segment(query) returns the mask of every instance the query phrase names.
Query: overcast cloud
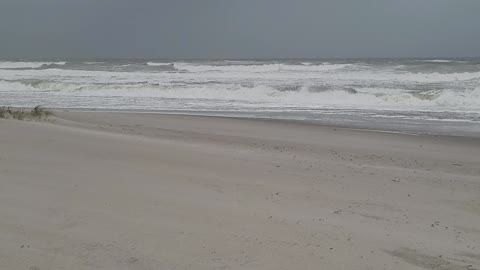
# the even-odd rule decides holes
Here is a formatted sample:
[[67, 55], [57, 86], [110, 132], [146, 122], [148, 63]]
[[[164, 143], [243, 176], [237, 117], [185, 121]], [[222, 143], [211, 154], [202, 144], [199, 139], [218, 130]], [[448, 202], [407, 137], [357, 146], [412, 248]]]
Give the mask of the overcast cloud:
[[474, 0], [172, 0], [168, 1], [139, 0], [0, 0], [0, 57], [43, 58], [62, 58], [67, 57], [90, 58], [129, 58], [133, 57], [166, 58], [304, 58], [359, 57], [431, 57], [480, 56], [480, 0]]

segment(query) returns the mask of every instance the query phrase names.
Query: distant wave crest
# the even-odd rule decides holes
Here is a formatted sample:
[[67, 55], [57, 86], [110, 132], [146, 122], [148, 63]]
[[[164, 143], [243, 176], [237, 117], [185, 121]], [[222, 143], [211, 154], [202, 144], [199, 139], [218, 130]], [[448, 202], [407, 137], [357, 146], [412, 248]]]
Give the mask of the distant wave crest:
[[173, 63], [167, 63], [151, 62], [147, 62], [146, 65], [151, 66], [173, 66]]
[[64, 65], [67, 63], [65, 62], [0, 62], [0, 69], [18, 69], [39, 68], [46, 65]]
[[328, 64], [314, 65], [312, 64], [308, 65], [302, 64], [298, 65], [290, 64], [277, 63], [269, 64], [260, 64], [238, 65], [207, 65], [203, 64], [181, 63], [175, 63], [174, 65], [176, 69], [181, 70], [185, 70], [191, 72], [237, 72], [259, 73], [278, 72], [323, 72], [341, 69], [351, 66], [351, 64]]

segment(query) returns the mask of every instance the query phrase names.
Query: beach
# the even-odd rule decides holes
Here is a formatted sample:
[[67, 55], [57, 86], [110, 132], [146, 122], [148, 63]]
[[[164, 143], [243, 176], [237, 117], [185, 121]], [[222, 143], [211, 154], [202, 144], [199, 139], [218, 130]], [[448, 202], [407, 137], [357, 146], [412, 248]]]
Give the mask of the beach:
[[480, 269], [480, 138], [414, 135], [314, 125], [303, 122], [144, 113], [57, 111], [50, 122], [31, 122], [0, 119], [0, 269], [18, 270], [73, 269], [420, 269]]

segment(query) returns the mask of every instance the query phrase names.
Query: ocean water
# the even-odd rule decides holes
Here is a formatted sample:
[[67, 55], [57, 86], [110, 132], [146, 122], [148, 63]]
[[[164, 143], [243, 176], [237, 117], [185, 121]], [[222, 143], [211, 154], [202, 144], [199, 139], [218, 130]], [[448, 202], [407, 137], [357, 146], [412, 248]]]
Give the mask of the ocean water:
[[420, 133], [480, 136], [480, 58], [463, 58], [459, 59], [381, 59], [279, 60], [258, 61], [242, 60], [200, 61], [152, 60], [73, 60], [63, 59], [52, 61], [0, 61], [0, 105], [8, 106], [29, 107], [41, 104], [51, 108], [150, 111], [300, 120], [332, 125]]

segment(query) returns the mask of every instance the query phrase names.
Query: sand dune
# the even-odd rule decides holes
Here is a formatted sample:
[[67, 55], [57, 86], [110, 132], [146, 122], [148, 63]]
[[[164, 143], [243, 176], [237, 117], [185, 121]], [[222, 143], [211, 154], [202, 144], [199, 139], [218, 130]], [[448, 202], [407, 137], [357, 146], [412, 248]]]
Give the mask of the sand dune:
[[59, 113], [55, 124], [0, 120], [0, 269], [113, 269], [444, 269], [480, 269], [480, 139], [403, 135], [325, 127], [289, 122], [130, 113]]

